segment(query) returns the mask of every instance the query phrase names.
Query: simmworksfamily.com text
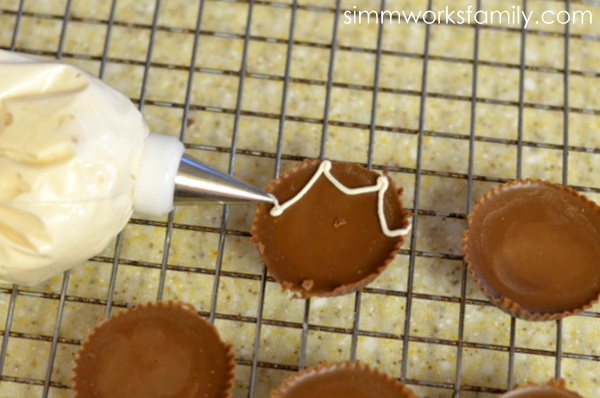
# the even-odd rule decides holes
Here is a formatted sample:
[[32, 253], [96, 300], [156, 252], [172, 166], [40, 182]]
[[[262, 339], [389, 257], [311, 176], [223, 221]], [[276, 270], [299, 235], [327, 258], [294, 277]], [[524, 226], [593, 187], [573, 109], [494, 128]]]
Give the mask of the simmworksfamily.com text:
[[427, 24], [441, 23], [456, 24], [499, 24], [520, 25], [527, 29], [530, 25], [545, 24], [593, 24], [592, 12], [588, 10], [574, 10], [570, 11], [562, 10], [547, 10], [542, 12], [526, 11], [519, 6], [514, 6], [509, 10], [475, 10], [473, 6], [460, 10], [451, 9], [447, 6], [440, 10], [414, 11], [386, 10], [380, 11], [358, 10], [357, 6], [353, 6], [353, 10], [345, 10], [344, 14], [344, 24], [352, 24], [415, 23], [421, 21]]

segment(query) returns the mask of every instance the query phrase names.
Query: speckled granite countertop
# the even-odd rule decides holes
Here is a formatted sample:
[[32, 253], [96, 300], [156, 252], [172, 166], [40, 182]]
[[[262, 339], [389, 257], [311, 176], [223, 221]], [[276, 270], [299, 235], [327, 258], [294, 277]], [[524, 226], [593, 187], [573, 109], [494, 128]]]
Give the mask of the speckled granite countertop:
[[[345, 24], [341, 13], [337, 24], [332, 85], [328, 84], [336, 0], [299, 0], [295, 12], [290, 0], [257, 2], [251, 7], [243, 1], [205, 1], [189, 99], [190, 111], [183, 119], [199, 4], [188, 0], [163, 0], [155, 21], [155, 1], [118, 0], [111, 20], [111, 1], [26, 0], [17, 32], [18, 0], [0, 0], [0, 48], [10, 48], [16, 31], [16, 50], [54, 57], [61, 45], [63, 58], [97, 74], [139, 103], [152, 131], [183, 137], [189, 153], [258, 187], [303, 158], [321, 156], [388, 168], [397, 185], [404, 187], [404, 206], [419, 209], [414, 252], [409, 241], [385, 273], [360, 294], [327, 299], [291, 300], [263, 271], [263, 264], [248, 239], [254, 208], [210, 206], [177, 208], [172, 219], [148, 219], [136, 214], [119, 240], [89, 262], [73, 269], [65, 285], [61, 275], [42, 285], [18, 287], [0, 385], [0, 397], [69, 397], [71, 359], [86, 335], [106, 312], [107, 302], [113, 311], [159, 298], [187, 301], [214, 321], [223, 339], [234, 345], [238, 366], [234, 397], [264, 397], [295, 369], [324, 362], [357, 358], [407, 382], [422, 397], [452, 397], [455, 384], [461, 386], [460, 398], [499, 396], [509, 382], [545, 381], [556, 375], [556, 356], [562, 352], [559, 371], [571, 388], [590, 398], [600, 396], [600, 306], [556, 324], [516, 321], [489, 304], [471, 280], [463, 281], [460, 240], [468, 207], [493, 185], [519, 175], [570, 184], [596, 200], [600, 199], [600, 50], [600, 3], [575, 2], [571, 9], [592, 12], [594, 24], [570, 24], [568, 67], [568, 106], [565, 118], [565, 26], [558, 24], [532, 26], [525, 37], [523, 80], [520, 67], [522, 34], [517, 23], [482, 27], [415, 23], [385, 25], [378, 59], [378, 24]], [[0, 327], [4, 332], [13, 286], [0, 285]], [[389, 10], [427, 10], [426, 1], [386, 1]], [[563, 10], [563, 1], [528, 0], [528, 11]], [[248, 13], [252, 10], [242, 98], [238, 98]], [[343, 1], [340, 9], [379, 10], [380, 1]], [[481, 0], [482, 10], [508, 10], [522, 1]], [[295, 25], [290, 63], [286, 65], [291, 16]], [[476, 8], [476, 1], [451, 2], [456, 9]], [[475, 135], [472, 169], [468, 168], [471, 130]], [[111, 33], [104, 65], [102, 57], [109, 24]], [[61, 35], [67, 4], [70, 12], [62, 44]], [[471, 101], [475, 63], [477, 102]], [[468, 197], [467, 176], [473, 175], [473, 195]], [[283, 92], [288, 100], [280, 130]], [[154, 42], [146, 69], [154, 22]], [[566, 164], [564, 154], [565, 130], [568, 134]], [[447, 5], [433, 0], [435, 11]], [[375, 83], [379, 89], [373, 106]]]

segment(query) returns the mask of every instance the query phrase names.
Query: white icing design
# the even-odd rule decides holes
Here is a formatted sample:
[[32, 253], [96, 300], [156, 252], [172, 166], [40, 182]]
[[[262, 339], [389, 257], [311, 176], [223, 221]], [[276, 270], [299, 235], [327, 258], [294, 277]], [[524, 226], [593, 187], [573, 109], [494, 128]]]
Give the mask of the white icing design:
[[270, 195], [273, 199], [274, 205], [270, 212], [270, 216], [277, 217], [282, 215], [285, 210], [303, 198], [321, 176], [324, 175], [338, 190], [347, 195], [357, 195], [374, 192], [378, 192], [378, 198], [377, 211], [382, 231], [386, 236], [391, 237], [406, 236], [410, 232], [412, 225], [411, 219], [409, 217], [409, 225], [402, 229], [390, 230], [386, 221], [383, 208], [384, 195], [389, 185], [387, 177], [381, 175], [377, 180], [376, 185], [356, 188], [349, 188], [340, 183], [331, 173], [332, 163], [324, 159], [318, 167], [317, 171], [309, 181], [305, 187], [292, 198], [283, 204], [279, 204], [278, 200], [274, 195]]

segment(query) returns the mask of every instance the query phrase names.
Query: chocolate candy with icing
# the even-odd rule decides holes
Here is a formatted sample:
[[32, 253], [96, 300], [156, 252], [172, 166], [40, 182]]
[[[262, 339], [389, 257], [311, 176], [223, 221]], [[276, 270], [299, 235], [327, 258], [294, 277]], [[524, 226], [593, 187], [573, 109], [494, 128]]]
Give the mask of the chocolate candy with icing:
[[383, 373], [370, 368], [366, 365], [358, 362], [341, 362], [339, 363], [327, 364], [309, 368], [292, 376], [284, 381], [278, 390], [272, 392], [271, 398], [304, 398], [308, 397], [329, 398], [418, 398], [413, 391], [397, 380]]
[[495, 304], [512, 315], [529, 320], [552, 320], [576, 313], [589, 307], [600, 298], [600, 207], [572, 189], [538, 180], [517, 180], [499, 186], [484, 195], [469, 216], [469, 228], [463, 241], [463, 250], [469, 271], [485, 294]]
[[157, 398], [226, 398], [231, 396], [230, 392], [233, 384], [235, 364], [233, 351], [229, 345], [222, 342], [213, 326], [199, 316], [191, 305], [172, 302], [158, 302], [129, 309], [101, 323], [85, 340], [75, 360], [73, 387], [77, 398], [130, 398], [134, 397]]
[[501, 396], [501, 398], [583, 398], [578, 394], [566, 389], [564, 379], [552, 380], [548, 383], [544, 385], [530, 384], [526, 386], [517, 388]]
[[403, 210], [399, 192], [390, 178], [352, 163], [308, 160], [285, 172], [280, 178], [273, 181], [264, 189], [276, 198], [276, 205], [258, 205], [254, 221], [251, 240], [256, 246], [270, 273], [284, 288], [295, 292], [298, 297], [333, 296], [349, 293], [358, 290], [376, 278], [394, 257], [410, 230], [410, 213]]

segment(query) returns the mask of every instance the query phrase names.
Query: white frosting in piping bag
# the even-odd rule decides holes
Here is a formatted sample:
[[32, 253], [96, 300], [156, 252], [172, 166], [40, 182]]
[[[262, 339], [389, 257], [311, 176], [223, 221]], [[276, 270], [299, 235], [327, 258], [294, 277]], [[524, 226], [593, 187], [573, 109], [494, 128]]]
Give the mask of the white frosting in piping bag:
[[29, 284], [37, 283], [86, 260], [102, 251], [132, 215], [132, 197], [137, 169], [148, 129], [140, 113], [129, 99], [79, 68], [57, 61], [0, 50], [0, 280]]
[[394, 230], [390, 230], [386, 221], [383, 209], [384, 196], [389, 186], [388, 178], [384, 176], [378, 177], [376, 185], [354, 188], [349, 188], [340, 183], [331, 173], [332, 163], [327, 160], [323, 160], [320, 164], [316, 172], [309, 181], [305, 187], [292, 198], [283, 204], [279, 204], [276, 198], [271, 194], [275, 204], [270, 211], [270, 215], [274, 217], [280, 216], [288, 208], [303, 198], [321, 176], [324, 175], [338, 190], [347, 195], [358, 195], [367, 193], [378, 192], [378, 196], [377, 211], [382, 231], [386, 236], [391, 237], [405, 236], [410, 232], [412, 225], [411, 221], [406, 228]]

